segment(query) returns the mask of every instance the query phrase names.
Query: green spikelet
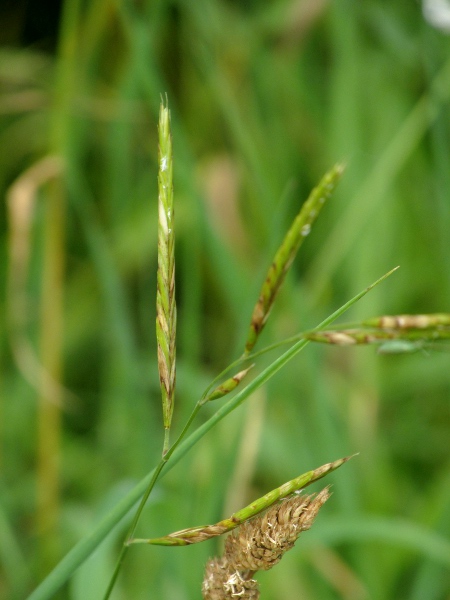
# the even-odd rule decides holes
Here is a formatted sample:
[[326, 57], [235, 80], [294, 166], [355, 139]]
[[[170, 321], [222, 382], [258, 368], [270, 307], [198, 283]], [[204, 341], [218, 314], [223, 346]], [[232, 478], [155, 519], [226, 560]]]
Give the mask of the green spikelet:
[[162, 103], [160, 108], [159, 125], [159, 162], [158, 185], [158, 205], [159, 209], [158, 230], [158, 262], [157, 285], [157, 309], [156, 326], [159, 376], [162, 396], [163, 418], [165, 432], [164, 455], [169, 447], [169, 435], [174, 405], [175, 384], [176, 376], [176, 324], [174, 231], [172, 143], [170, 129], [170, 114], [168, 108]]
[[249, 353], [254, 346], [267, 320], [279, 289], [296, 254], [303, 241], [309, 234], [312, 226], [324, 204], [331, 195], [340, 179], [344, 169], [343, 165], [339, 164], [333, 167], [322, 179], [307, 199], [286, 235], [273, 260], [261, 289], [258, 300], [254, 308], [245, 347], [245, 354]]
[[247, 368], [237, 373], [232, 377], [228, 379], [221, 384], [217, 387], [206, 397], [202, 403], [215, 400], [221, 398], [234, 390], [241, 382], [248, 373], [254, 366], [254, 364]]

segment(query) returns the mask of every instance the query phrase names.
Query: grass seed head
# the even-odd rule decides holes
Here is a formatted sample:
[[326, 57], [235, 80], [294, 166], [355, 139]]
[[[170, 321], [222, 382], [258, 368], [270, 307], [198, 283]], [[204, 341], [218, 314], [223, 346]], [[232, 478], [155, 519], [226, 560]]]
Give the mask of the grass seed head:
[[320, 508], [330, 496], [329, 488], [325, 487], [319, 494], [310, 496], [294, 495], [283, 500], [269, 509], [262, 515], [245, 522], [228, 537], [225, 543], [225, 556], [229, 564], [233, 564], [239, 571], [248, 571], [268, 570], [280, 561], [285, 552], [292, 548], [301, 532], [310, 528]]

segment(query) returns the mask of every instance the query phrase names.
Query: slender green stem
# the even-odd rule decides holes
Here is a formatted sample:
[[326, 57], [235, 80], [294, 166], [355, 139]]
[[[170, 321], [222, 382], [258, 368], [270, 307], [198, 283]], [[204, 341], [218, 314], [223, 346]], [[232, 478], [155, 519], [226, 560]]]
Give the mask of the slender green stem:
[[154, 486], [160, 474], [166, 463], [166, 460], [162, 459], [156, 468], [153, 475], [149, 485], [146, 491], [141, 500], [140, 504], [133, 520], [130, 526], [129, 532], [127, 536], [127, 539], [132, 536], [136, 528], [141, 514], [143, 509]]
[[127, 541], [132, 537], [137, 526], [141, 513], [155, 484], [160, 474], [166, 463], [166, 459], [162, 459], [153, 472], [151, 480], [142, 498], [129, 529], [126, 538], [126, 540], [122, 546], [114, 571], [104, 596], [104, 600], [108, 599], [113, 589], [128, 549]]
[[167, 463], [171, 456], [183, 439], [201, 407], [200, 401], [194, 408], [183, 429], [174, 444], [170, 447], [154, 470], [151, 479], [145, 492], [141, 499], [140, 503], [128, 531], [120, 552], [114, 571], [104, 596], [104, 600], [108, 600], [113, 589], [128, 549], [143, 510], [148, 499], [164, 467]]
[[164, 431], [164, 439], [162, 456], [165, 457], [167, 454], [170, 448], [170, 428], [165, 428]]
[[168, 452], [165, 458], [168, 461], [182, 441], [187, 433], [191, 425], [199, 411], [202, 405], [200, 401], [198, 401], [190, 415], [180, 434], [175, 442], [171, 447]]

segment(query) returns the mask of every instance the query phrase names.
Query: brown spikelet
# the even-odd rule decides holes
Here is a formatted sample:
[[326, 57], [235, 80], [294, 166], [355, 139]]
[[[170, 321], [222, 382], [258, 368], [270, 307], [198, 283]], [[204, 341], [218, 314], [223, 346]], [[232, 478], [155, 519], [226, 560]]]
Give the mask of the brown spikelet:
[[329, 488], [325, 487], [318, 495], [303, 496], [295, 495], [283, 500], [269, 509], [264, 514], [242, 524], [236, 531], [229, 535], [225, 543], [225, 557], [229, 564], [233, 564], [238, 571], [249, 571], [268, 570], [280, 561], [284, 553], [293, 547], [300, 533], [310, 528], [320, 508], [330, 496]]
[[211, 559], [206, 566], [205, 575], [202, 587], [202, 593], [204, 600], [223, 600], [227, 599], [240, 598], [244, 600], [259, 600], [259, 591], [257, 581], [251, 578], [245, 578], [245, 574], [238, 572], [234, 566], [230, 565], [225, 557]]

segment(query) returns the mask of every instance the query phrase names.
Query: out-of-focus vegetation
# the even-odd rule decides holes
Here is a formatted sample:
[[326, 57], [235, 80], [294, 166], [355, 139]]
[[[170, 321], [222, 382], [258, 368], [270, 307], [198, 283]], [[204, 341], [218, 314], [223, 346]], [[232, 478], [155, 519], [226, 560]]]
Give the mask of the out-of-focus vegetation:
[[[305, 243], [279, 297], [261, 341], [265, 345], [314, 326], [354, 294], [399, 263], [401, 269], [357, 304], [347, 321], [384, 314], [448, 311], [450, 296], [450, 37], [424, 20], [419, 3], [374, 0], [168, 1], [64, 0], [54, 32], [55, 7], [37, 12], [38, 2], [1, 8], [0, 91], [1, 285], [0, 428], [0, 597], [23, 598], [159, 458], [163, 436], [155, 336], [157, 224], [157, 114], [161, 94], [168, 94], [174, 138], [178, 315], [177, 392], [173, 428], [181, 427], [208, 382], [239, 353], [246, 336], [250, 314], [270, 258], [308, 192], [330, 165], [343, 159], [348, 165], [341, 185]], [[311, 345], [253, 398], [210, 433], [160, 482], [139, 526], [139, 537], [157, 537], [185, 527], [217, 521], [267, 491], [309, 469], [356, 451], [361, 455], [329, 478], [334, 492], [313, 527], [275, 569], [259, 577], [264, 600], [295, 598], [329, 600], [448, 600], [450, 585], [450, 423], [448, 354], [419, 351], [415, 354], [377, 356], [371, 348], [318, 348]], [[114, 598], [199, 599], [204, 565], [220, 543], [212, 541], [186, 548], [135, 547], [129, 551]], [[125, 531], [123, 523], [62, 589], [60, 597], [77, 600], [102, 597]]]

